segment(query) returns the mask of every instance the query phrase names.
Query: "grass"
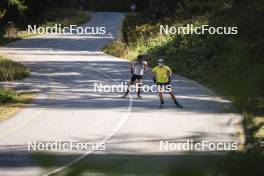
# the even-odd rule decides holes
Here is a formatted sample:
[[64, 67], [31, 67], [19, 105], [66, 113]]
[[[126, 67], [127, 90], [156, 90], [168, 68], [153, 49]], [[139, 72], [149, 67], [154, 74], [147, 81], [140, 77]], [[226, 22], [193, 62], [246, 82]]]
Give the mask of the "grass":
[[17, 94], [15, 90], [4, 88], [0, 87], [0, 103], [2, 104], [15, 101], [18, 95]]
[[30, 92], [24, 93], [16, 93], [16, 91], [14, 90], [4, 88], [0, 88], [0, 122], [7, 119], [17, 113], [20, 109], [24, 107], [34, 99], [35, 95], [34, 93], [28, 93]]
[[5, 37], [1, 36], [3, 37], [0, 36], [0, 46], [2, 46], [8, 43], [12, 42], [26, 38], [31, 37], [36, 35], [34, 34], [28, 34], [27, 31], [18, 31], [17, 35], [14, 37]]
[[19, 80], [24, 78], [30, 75], [30, 71], [23, 65], [19, 63], [9, 60], [3, 56], [0, 56], [0, 81], [10, 81]]
[[[21, 108], [23, 107], [33, 99], [34, 95], [33, 93], [18, 93], [13, 89], [6, 88], [2, 87], [0, 87], [0, 121], [4, 120], [13, 115]], [[3, 56], [0, 56], [0, 81], [12, 81], [22, 79], [30, 75], [30, 71], [23, 65], [19, 63], [12, 61], [8, 59]]]

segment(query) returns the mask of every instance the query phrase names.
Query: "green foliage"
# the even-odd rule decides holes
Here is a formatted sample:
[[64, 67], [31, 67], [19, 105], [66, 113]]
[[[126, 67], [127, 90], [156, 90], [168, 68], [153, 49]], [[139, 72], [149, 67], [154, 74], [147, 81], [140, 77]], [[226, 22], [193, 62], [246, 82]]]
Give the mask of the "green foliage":
[[92, 10], [99, 11], [128, 11], [130, 6], [131, 0], [84, 0], [86, 4], [87, 7]]
[[126, 48], [125, 44], [121, 41], [117, 40], [118, 41], [113, 41], [111, 45], [108, 45], [103, 48], [103, 50], [107, 52], [108, 54], [117, 56], [118, 57], [126, 57], [127, 53], [126, 52]]
[[[166, 63], [177, 73], [199, 81], [214, 89], [220, 94], [234, 101], [239, 110], [261, 115], [264, 115], [264, 76], [264, 64], [263, 57], [264, 35], [263, 31], [264, 25], [261, 23], [264, 11], [258, 8], [262, 6], [254, 2], [250, 6], [248, 2], [245, 7], [241, 5], [226, 9], [228, 6], [222, 7], [222, 11], [215, 9], [214, 13], [203, 15], [194, 15], [190, 17], [185, 13], [191, 13], [185, 10], [183, 15], [178, 15], [176, 19], [172, 17], [158, 17], [145, 13], [140, 13], [136, 15], [128, 15], [124, 20], [122, 28], [123, 38], [122, 42], [110, 44], [107, 48], [111, 48], [111, 54], [131, 59], [140, 53], [147, 53], [149, 62], [156, 65], [156, 60], [161, 57], [165, 59]], [[212, 26], [237, 26], [239, 30], [239, 35], [228, 35], [159, 35], [159, 24], [167, 24], [170, 26], [184, 26], [187, 24], [193, 24], [196, 26], [200, 26], [204, 24], [208, 24]], [[208, 5], [201, 2], [201, 6]]]
[[158, 24], [156, 20], [156, 24], [152, 23], [151, 24], [152, 20], [150, 17], [143, 15], [145, 14], [138, 13], [140, 14], [128, 14], [124, 20], [122, 26], [123, 29], [122, 33], [124, 41], [125, 42], [129, 44], [142, 40], [147, 40], [156, 36], [159, 30], [158, 29]]
[[[8, 14], [10, 7], [13, 8], [15, 8], [18, 12], [19, 13], [24, 12], [27, 8], [27, 7], [24, 3], [24, 1], [18, 0], [2, 0], [4, 1], [0, 2], [0, 20], [2, 20], [5, 16], [7, 14]], [[0, 22], [0, 28], [1, 26], [1, 21]], [[1, 35], [1, 31], [0, 29], [0, 33]]]
[[257, 134], [263, 126], [264, 124], [263, 122], [259, 123], [258, 124], [255, 120], [254, 122], [254, 118], [252, 115], [245, 113], [244, 114], [244, 119], [243, 124], [245, 128], [245, 136], [246, 138], [245, 151], [250, 154], [259, 154], [263, 152], [264, 150], [264, 136], [262, 136]]
[[[7, 59], [5, 57], [1, 56], [0, 57], [0, 81], [11, 81], [19, 79], [22, 79], [30, 75], [30, 73], [28, 69], [24, 66], [23, 65]], [[3, 103], [15, 102], [17, 99], [18, 95], [15, 90], [7, 88], [0, 87], [0, 104]]]
[[[131, 59], [141, 52], [146, 53], [148, 62], [152, 65], [156, 63], [157, 59], [162, 57], [169, 66], [177, 73], [201, 82], [213, 89], [221, 95], [233, 101], [237, 108], [244, 116], [243, 124], [245, 131], [246, 142], [244, 151], [233, 153], [224, 157], [215, 168], [218, 175], [230, 176], [237, 175], [245, 176], [250, 175], [263, 175], [263, 160], [264, 140], [263, 135], [257, 135], [263, 126], [263, 123], [255, 123], [254, 118], [257, 114], [263, 118], [264, 112], [264, 59], [263, 55], [264, 37], [263, 4], [256, 0], [254, 1], [236, 1], [234, 7], [217, 8], [209, 12], [203, 13], [192, 13], [191, 6], [183, 8], [183, 12], [177, 11], [178, 15], [177, 18], [165, 15], [153, 15], [154, 12], [149, 14], [143, 13], [135, 15], [130, 15], [125, 18], [122, 28], [123, 37], [123, 41], [115, 42], [106, 47], [111, 49], [111, 54], [118, 54], [124, 58]], [[186, 35], [162, 36], [158, 34], [158, 29], [160, 24], [167, 24], [171, 26], [183, 26], [188, 23], [197, 26], [204, 24], [208, 24], [212, 26], [237, 26], [239, 30], [239, 34], [234, 36], [220, 35]], [[201, 3], [201, 9], [205, 4]], [[123, 49], [125, 51], [119, 52]]]
[[9, 5], [17, 7], [19, 10], [19, 11], [23, 11], [26, 10], [27, 7], [24, 5], [24, 1], [18, 0], [7, 0], [7, 2]]
[[[27, 27], [28, 24], [41, 24], [47, 21], [45, 14], [54, 9], [58, 10], [58, 13], [54, 13], [55, 16], [59, 15], [63, 16], [61, 15], [67, 16], [67, 13], [69, 18], [71, 13], [72, 15], [72, 9], [75, 9], [75, 16], [73, 17], [76, 17], [76, 12], [77, 10], [81, 11], [85, 9], [83, 9], [83, 3], [82, 5], [83, 0], [66, 0], [68, 1], [62, 0], [19, 0], [2, 0], [0, 3], [0, 36], [3, 35], [3, 30], [6, 24], [10, 21], [14, 22], [19, 29], [23, 29]], [[60, 9], [64, 9], [63, 14], [62, 14]], [[69, 12], [65, 12], [65, 9], [69, 10], [67, 11]], [[83, 17], [83, 14], [79, 15]]]
[[1, 24], [0, 27], [0, 45], [6, 44], [6, 43], [24, 38], [31, 36], [24, 32], [26, 28], [25, 24], [38, 24], [39, 26], [46, 27], [52, 27], [56, 24], [60, 24], [63, 26], [68, 26], [74, 24], [78, 25], [86, 22], [90, 20], [90, 16], [89, 15], [86, 11], [82, 11], [71, 8], [53, 8], [55, 9], [50, 9], [42, 14], [42, 19], [35, 23], [34, 21], [28, 20], [23, 20], [18, 23], [23, 23], [21, 24], [17, 24], [15, 29], [19, 31], [16, 34], [11, 37], [6, 35], [6, 31], [1, 32]]
[[15, 100], [17, 96], [17, 95], [16, 91], [12, 89], [4, 88], [0, 87], [0, 104], [2, 103], [6, 103], [15, 101]]
[[2, 56], [0, 56], [0, 81], [11, 81], [24, 78], [28, 76], [29, 76], [30, 72], [29, 71], [26, 67], [21, 64], [15, 62], [7, 59]]
[[204, 15], [210, 13], [215, 13], [224, 9], [228, 8], [232, 6], [233, 0], [202, 0], [204, 1], [196, 0], [165, 0], [167, 1], [159, 0], [149, 0], [149, 2], [148, 11], [152, 12], [156, 17], [168, 16], [169, 17], [175, 16], [176, 17], [181, 16], [190, 17], [198, 15]]
[[264, 136], [258, 136], [257, 134], [259, 131], [262, 126], [263, 128], [263, 123], [256, 123], [253, 116], [249, 114], [245, 113], [242, 115], [244, 116], [243, 125], [245, 129], [245, 137], [246, 139], [245, 148], [243, 152], [236, 152], [226, 156], [223, 161], [219, 162], [218, 169], [220, 173], [225, 176], [232, 176], [236, 175], [243, 176], [254, 175], [259, 176], [263, 175], [264, 171], [263, 167], [264, 161], [263, 150], [264, 152]]
[[62, 8], [57, 8], [53, 9], [50, 9], [50, 10], [43, 13], [44, 19], [44, 24], [43, 22], [42, 26], [49, 26], [51, 27], [58, 23], [62, 25], [63, 26], [69, 26], [75, 24], [81, 24], [90, 20], [90, 17], [87, 12], [81, 11], [75, 9], [69, 8], [68, 9]]

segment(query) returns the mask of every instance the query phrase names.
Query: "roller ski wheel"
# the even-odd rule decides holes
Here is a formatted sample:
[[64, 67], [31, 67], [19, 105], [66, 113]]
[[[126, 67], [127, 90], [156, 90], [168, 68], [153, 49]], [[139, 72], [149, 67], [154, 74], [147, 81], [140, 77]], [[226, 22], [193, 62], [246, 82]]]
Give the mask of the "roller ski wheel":
[[129, 95], [126, 94], [121, 97], [123, 99], [124, 99]]
[[183, 106], [179, 104], [175, 106], [178, 108], [183, 109]]
[[160, 104], [159, 108], [162, 109], [164, 109], [165, 108], [164, 104]]

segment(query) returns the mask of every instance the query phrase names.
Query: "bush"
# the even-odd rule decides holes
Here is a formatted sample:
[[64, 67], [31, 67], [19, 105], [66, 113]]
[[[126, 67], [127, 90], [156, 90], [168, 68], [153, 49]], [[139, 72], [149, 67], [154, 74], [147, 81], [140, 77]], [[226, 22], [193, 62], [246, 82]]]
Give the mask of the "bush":
[[6, 103], [15, 101], [17, 97], [17, 95], [16, 91], [12, 89], [4, 88], [0, 87], [0, 104], [2, 103]]
[[87, 12], [74, 9], [68, 9], [58, 8], [56, 9], [51, 9], [43, 14], [44, 20], [45, 22], [41, 25], [44, 26], [49, 26], [51, 27], [58, 23], [62, 25], [63, 26], [69, 26], [75, 24], [77, 25], [81, 24], [90, 20], [90, 17]]
[[22, 79], [30, 75], [30, 73], [28, 69], [24, 66], [23, 65], [7, 59], [2, 56], [0, 56], [0, 81], [10, 81]]
[[110, 44], [104, 47], [103, 50], [109, 54], [112, 55], [119, 57], [126, 57], [127, 54], [126, 51], [125, 45], [122, 41], [118, 40], [116, 41], [114, 41]]

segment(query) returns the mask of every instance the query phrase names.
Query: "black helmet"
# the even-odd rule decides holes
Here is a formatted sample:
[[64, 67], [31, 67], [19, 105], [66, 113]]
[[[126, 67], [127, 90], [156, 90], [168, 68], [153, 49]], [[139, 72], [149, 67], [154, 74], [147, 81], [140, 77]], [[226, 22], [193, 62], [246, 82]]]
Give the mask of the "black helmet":
[[138, 60], [142, 61], [144, 59], [143, 55], [139, 55], [137, 56], [137, 60]]

